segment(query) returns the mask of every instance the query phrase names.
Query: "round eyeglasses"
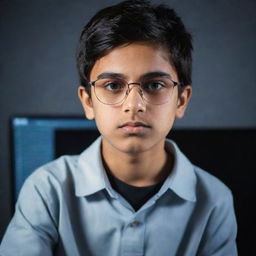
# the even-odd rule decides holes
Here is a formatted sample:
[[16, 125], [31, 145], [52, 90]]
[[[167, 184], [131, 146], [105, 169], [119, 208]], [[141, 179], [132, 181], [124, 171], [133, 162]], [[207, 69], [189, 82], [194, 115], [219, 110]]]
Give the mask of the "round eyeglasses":
[[110, 78], [104, 78], [98, 79], [94, 81], [88, 82], [88, 84], [94, 87], [94, 91], [95, 95], [100, 102], [104, 104], [111, 105], [115, 105], [123, 103], [123, 102], [129, 94], [130, 92], [135, 86], [139, 88], [139, 92], [143, 100], [150, 104], [157, 105], [164, 104], [168, 102], [172, 94], [174, 87], [181, 84], [170, 79], [171, 78], [162, 77], [158, 78], [156, 77], [152, 79], [146, 79], [140, 82], [127, 83], [124, 79]]

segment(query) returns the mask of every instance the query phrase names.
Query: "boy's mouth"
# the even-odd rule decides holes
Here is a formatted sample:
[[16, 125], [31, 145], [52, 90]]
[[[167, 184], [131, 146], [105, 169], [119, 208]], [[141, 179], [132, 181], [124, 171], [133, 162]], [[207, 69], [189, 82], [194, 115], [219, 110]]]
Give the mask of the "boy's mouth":
[[119, 128], [128, 127], [142, 127], [149, 128], [151, 127], [142, 122], [134, 122], [130, 121], [128, 122], [127, 122], [123, 124], [120, 126], [119, 127]]
[[134, 122], [130, 121], [125, 123], [118, 127], [120, 128], [124, 131], [126, 132], [133, 133], [145, 132], [146, 130], [150, 128], [150, 126], [142, 122]]

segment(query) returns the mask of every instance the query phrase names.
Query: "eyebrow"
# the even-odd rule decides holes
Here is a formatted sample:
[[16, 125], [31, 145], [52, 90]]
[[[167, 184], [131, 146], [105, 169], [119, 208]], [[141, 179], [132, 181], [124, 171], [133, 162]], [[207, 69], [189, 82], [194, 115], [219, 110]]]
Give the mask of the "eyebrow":
[[108, 72], [104, 72], [97, 76], [97, 80], [99, 79], [110, 78], [125, 79], [126, 77], [124, 74], [120, 73]]
[[[149, 79], [159, 77], [163, 77], [167, 78], [172, 79], [170, 74], [165, 72], [159, 71], [152, 71], [154, 72], [149, 72], [142, 75], [141, 74], [140, 80]], [[104, 72], [97, 76], [97, 80], [100, 79], [108, 78], [123, 79], [127, 79], [127, 76], [121, 73], [108, 72]]]
[[171, 75], [168, 73], [160, 71], [156, 71], [152, 72], [149, 72], [142, 75], [141, 77], [142, 81], [144, 79], [149, 79], [158, 77], [158, 78], [162, 77], [171, 79]]

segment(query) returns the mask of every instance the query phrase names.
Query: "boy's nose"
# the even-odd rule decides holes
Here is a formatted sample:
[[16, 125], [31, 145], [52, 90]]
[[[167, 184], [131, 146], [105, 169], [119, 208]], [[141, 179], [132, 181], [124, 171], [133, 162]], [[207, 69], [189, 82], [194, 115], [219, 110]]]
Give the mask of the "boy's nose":
[[146, 105], [144, 100], [143, 97], [142, 91], [139, 85], [134, 85], [129, 87], [128, 94], [124, 102], [123, 103], [123, 110], [126, 112], [132, 111], [135, 112], [144, 112], [146, 109]]

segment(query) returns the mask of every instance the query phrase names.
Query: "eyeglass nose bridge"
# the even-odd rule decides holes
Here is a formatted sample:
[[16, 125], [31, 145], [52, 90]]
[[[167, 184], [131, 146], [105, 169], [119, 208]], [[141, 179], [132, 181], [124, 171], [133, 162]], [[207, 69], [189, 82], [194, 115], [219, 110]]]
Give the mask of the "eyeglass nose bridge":
[[[127, 85], [126, 98], [128, 96], [131, 91], [134, 87], [138, 87], [140, 92], [141, 97], [143, 98], [143, 91], [141, 87], [141, 83], [137, 82], [131, 82], [133, 83], [128, 83]], [[132, 87], [129, 86], [132, 85], [136, 85]]]

